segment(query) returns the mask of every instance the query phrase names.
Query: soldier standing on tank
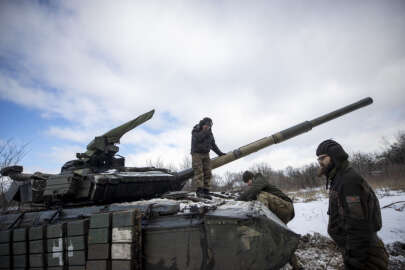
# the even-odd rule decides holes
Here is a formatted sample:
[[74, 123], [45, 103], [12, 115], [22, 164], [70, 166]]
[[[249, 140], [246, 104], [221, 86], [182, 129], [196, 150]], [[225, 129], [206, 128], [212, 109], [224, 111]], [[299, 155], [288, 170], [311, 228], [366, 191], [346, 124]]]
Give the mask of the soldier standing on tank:
[[[247, 190], [246, 190], [239, 196], [238, 200], [246, 201], [257, 200], [261, 202], [271, 210], [280, 220], [286, 224], [293, 219], [295, 215], [294, 212], [293, 201], [277, 187], [269, 183], [260, 173], [254, 174], [248, 170], [243, 173], [243, 180], [248, 186]], [[290, 259], [290, 263], [294, 270], [303, 269], [297, 258], [293, 253]]]
[[211, 129], [213, 124], [212, 119], [206, 117], [193, 127], [192, 134], [191, 147], [192, 163], [192, 167], [194, 171], [193, 184], [194, 187], [197, 187], [196, 192], [197, 196], [199, 197], [211, 199], [211, 196], [209, 196], [209, 192], [211, 179], [211, 167], [209, 153], [212, 149], [216, 154], [220, 156], [225, 155], [217, 146]]
[[343, 256], [345, 269], [387, 269], [388, 265], [388, 254], [381, 239], [378, 237], [376, 232], [380, 230], [382, 226], [382, 222], [379, 202], [373, 190], [369, 185], [350, 165], [347, 154], [339, 143], [333, 140], [325, 140], [317, 148], [316, 153], [320, 165], [319, 176], [325, 175], [327, 180], [326, 187], [330, 184], [328, 213], [329, 217], [328, 228], [328, 232], [337, 245], [343, 252]]

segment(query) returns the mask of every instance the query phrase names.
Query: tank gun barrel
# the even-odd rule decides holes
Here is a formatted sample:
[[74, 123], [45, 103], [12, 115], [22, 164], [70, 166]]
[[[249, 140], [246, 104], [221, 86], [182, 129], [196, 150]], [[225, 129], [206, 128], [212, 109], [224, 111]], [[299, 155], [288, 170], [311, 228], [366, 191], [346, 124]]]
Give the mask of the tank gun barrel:
[[309, 121], [305, 121], [301, 123], [269, 136], [256, 141], [241, 147], [229, 152], [225, 155], [212, 159], [211, 164], [212, 168], [214, 169], [257, 151], [269, 146], [275, 144], [279, 143], [309, 131], [315, 127], [344, 115], [358, 109], [368, 105], [372, 104], [373, 100], [369, 96], [356, 102], [321, 116]]

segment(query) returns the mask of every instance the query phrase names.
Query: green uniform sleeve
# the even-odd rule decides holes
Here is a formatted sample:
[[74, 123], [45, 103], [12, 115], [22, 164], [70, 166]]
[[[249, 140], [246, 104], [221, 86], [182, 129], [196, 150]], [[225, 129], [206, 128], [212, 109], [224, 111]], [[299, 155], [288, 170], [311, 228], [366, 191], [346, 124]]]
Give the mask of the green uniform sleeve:
[[260, 178], [255, 178], [253, 181], [252, 185], [248, 187], [248, 189], [241, 194], [237, 200], [248, 201], [257, 199], [257, 195], [266, 187], [267, 183], [264, 179]]

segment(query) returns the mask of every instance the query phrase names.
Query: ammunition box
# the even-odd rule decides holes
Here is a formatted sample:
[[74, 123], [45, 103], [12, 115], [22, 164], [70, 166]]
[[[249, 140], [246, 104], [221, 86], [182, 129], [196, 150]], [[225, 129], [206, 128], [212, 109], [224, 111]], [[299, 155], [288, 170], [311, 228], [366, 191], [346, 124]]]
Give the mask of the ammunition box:
[[10, 255], [11, 254], [10, 251], [10, 245], [11, 247], [10, 243], [2, 243], [4, 244], [0, 244], [0, 256]]
[[65, 261], [63, 252], [55, 252], [53, 253], [48, 253], [46, 254], [47, 260], [47, 265], [50, 266], [63, 266]]
[[114, 260], [131, 260], [134, 256], [134, 248], [133, 244], [112, 244], [111, 247], [111, 258]]
[[17, 242], [13, 243], [13, 255], [20, 255], [27, 254], [27, 242]]
[[13, 232], [13, 242], [26, 241], [27, 239], [27, 232], [26, 228], [21, 228], [17, 229], [14, 229]]
[[40, 240], [45, 238], [45, 236], [46, 230], [45, 232], [46, 227], [44, 226], [38, 226], [36, 227], [31, 227], [29, 230], [29, 240]]
[[109, 266], [110, 266], [109, 262], [104, 260], [105, 261], [98, 260], [100, 261], [87, 261], [86, 266], [86, 270], [109, 270]]
[[69, 236], [73, 236], [86, 235], [88, 232], [89, 220], [78, 220], [80, 221], [70, 222], [67, 225], [67, 235]]
[[45, 267], [45, 261], [44, 254], [30, 254], [29, 257], [30, 267]]
[[110, 213], [103, 213], [101, 214], [96, 214], [91, 216], [90, 219], [90, 228], [109, 228], [111, 224], [111, 217]]
[[54, 252], [62, 252], [64, 249], [63, 238], [57, 238], [55, 239], [48, 239], [47, 242], [47, 252], [51, 253]]
[[121, 227], [119, 228], [113, 228], [112, 231], [112, 242], [115, 243], [131, 243], [135, 241], [138, 236], [137, 233], [137, 228], [135, 227]]
[[115, 261], [113, 260], [111, 264], [111, 270], [133, 270], [133, 262], [129, 260], [119, 260]]
[[27, 255], [16, 255], [18, 256], [13, 256], [13, 262], [14, 268], [24, 268], [28, 267], [28, 264]]
[[109, 259], [110, 257], [110, 245], [108, 244], [89, 244], [88, 247], [88, 259], [91, 260]]
[[84, 251], [78, 251], [74, 250], [76, 251], [68, 251], [68, 265], [85, 265], [86, 263], [86, 252]]
[[76, 236], [74, 237], [70, 237], [66, 238], [66, 242], [67, 248], [68, 251], [75, 250], [84, 250], [86, 249], [87, 237], [85, 236]]
[[48, 225], [47, 228], [47, 237], [48, 239], [53, 238], [62, 238], [64, 235], [65, 230], [66, 232], [66, 223], [59, 223], [61, 224], [56, 224]]
[[132, 210], [132, 211], [119, 212], [113, 213], [113, 227], [121, 227], [134, 226], [136, 223], [137, 225], [137, 215], [138, 211], [136, 211]]
[[10, 262], [11, 260], [11, 256], [0, 256], [0, 268], [5, 268], [10, 269], [11, 264]]
[[11, 242], [11, 231], [9, 230], [5, 231], [0, 231], [0, 243], [6, 243]]
[[42, 240], [38, 240], [34, 241], [30, 241], [29, 244], [29, 250], [30, 254], [44, 253], [44, 252], [46, 249], [46, 241]]
[[89, 244], [96, 244], [109, 243], [110, 241], [110, 229], [108, 228], [103, 228], [99, 229], [91, 229], [89, 230], [88, 241]]

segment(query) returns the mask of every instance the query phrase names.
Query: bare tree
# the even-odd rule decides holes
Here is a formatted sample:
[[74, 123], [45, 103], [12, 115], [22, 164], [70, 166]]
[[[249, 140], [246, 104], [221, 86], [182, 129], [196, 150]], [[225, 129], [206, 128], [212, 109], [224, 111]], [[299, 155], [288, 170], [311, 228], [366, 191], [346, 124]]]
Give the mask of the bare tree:
[[[0, 140], [0, 169], [3, 169], [5, 167], [14, 165], [20, 162], [27, 153], [27, 149], [28, 143], [20, 145], [14, 142], [13, 139], [9, 139], [5, 141]], [[0, 205], [4, 205], [5, 201], [4, 194], [10, 182], [9, 178], [7, 177], [0, 176]]]

